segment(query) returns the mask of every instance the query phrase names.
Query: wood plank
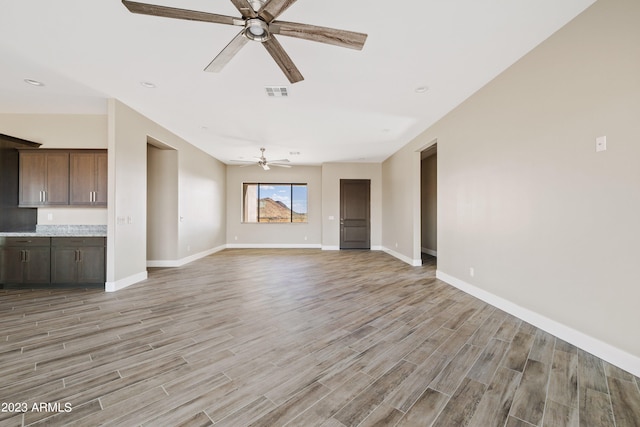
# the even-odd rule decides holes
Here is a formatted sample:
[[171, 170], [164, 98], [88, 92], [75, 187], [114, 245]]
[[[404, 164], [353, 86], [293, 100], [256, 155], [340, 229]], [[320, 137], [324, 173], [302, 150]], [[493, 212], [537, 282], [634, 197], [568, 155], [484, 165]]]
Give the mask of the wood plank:
[[467, 425], [471, 419], [480, 401], [486, 390], [486, 385], [470, 379], [466, 377], [460, 386], [449, 400], [432, 427], [443, 427], [458, 426], [462, 427]]
[[550, 369], [545, 364], [535, 360], [528, 360], [523, 375], [520, 386], [515, 394], [510, 415], [535, 425], [538, 425], [542, 420], [544, 412], [548, 379]]
[[481, 400], [469, 424], [477, 426], [503, 426], [508, 417], [514, 397], [522, 376], [519, 372], [501, 367], [497, 371]]
[[507, 342], [495, 339], [491, 339], [484, 350], [466, 376], [470, 378], [488, 385], [493, 377], [499, 366], [499, 365], [507, 351], [509, 346]]
[[502, 364], [507, 368], [515, 370], [519, 372], [523, 372], [529, 354], [534, 341], [534, 336], [518, 330], [511, 344]]
[[579, 427], [579, 422], [578, 409], [575, 407], [571, 407], [563, 405], [552, 400], [547, 400], [543, 422], [543, 427], [555, 427], [559, 426], [574, 427]]
[[548, 393], [548, 398], [556, 402], [569, 407], [578, 409], [578, 375], [577, 370], [578, 360], [577, 353], [569, 353], [562, 351], [555, 351], [553, 357], [553, 362], [550, 375]]
[[640, 392], [635, 383], [617, 378], [609, 376], [608, 380], [613, 411], [614, 418], [616, 427], [640, 427]]
[[415, 403], [407, 412], [397, 425], [399, 427], [409, 427], [421, 425], [427, 426], [432, 424], [436, 419], [448, 401], [449, 400], [449, 396], [428, 388], [418, 399]]
[[356, 426], [361, 422], [400, 384], [416, 369], [416, 365], [405, 361], [401, 361], [368, 387], [359, 395], [337, 413], [333, 417], [347, 426]]
[[584, 397], [581, 398], [581, 404], [579, 408], [579, 419], [580, 427], [600, 426], [605, 427], [611, 427], [615, 426], [611, 404], [609, 395], [604, 393], [599, 392], [587, 387], [583, 387], [580, 392], [584, 392]]

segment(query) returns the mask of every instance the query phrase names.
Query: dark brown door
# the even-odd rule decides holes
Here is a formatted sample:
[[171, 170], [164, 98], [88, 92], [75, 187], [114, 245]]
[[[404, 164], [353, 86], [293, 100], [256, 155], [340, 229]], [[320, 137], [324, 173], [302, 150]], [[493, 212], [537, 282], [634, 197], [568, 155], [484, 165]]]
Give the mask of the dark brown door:
[[370, 249], [370, 180], [340, 180], [340, 249]]

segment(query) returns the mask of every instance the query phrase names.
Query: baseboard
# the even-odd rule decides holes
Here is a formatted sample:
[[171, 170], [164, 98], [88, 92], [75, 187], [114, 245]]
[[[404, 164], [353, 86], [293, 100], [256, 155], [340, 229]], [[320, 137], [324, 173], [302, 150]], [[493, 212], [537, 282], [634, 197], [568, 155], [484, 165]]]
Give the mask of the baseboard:
[[105, 282], [105, 292], [114, 292], [120, 290], [129, 286], [147, 279], [147, 270], [142, 272], [138, 273], [122, 279], [118, 280], [114, 282]]
[[437, 251], [423, 247], [421, 248], [421, 252], [432, 256], [437, 257]]
[[510, 301], [486, 291], [457, 278], [437, 270], [435, 277], [487, 303], [519, 318], [600, 358], [635, 375], [640, 377], [640, 358], [618, 348], [535, 312], [520, 306]]
[[402, 254], [398, 252], [392, 250], [388, 248], [382, 247], [382, 250], [387, 253], [391, 255], [412, 266], [421, 266], [422, 264], [422, 260], [420, 259], [413, 259]]
[[240, 244], [227, 244], [226, 248], [261, 249], [289, 249], [293, 248], [306, 249], [319, 249], [323, 248], [321, 244], [274, 244], [242, 243]]
[[[340, 250], [340, 246], [324, 245], [322, 246], [322, 250]], [[380, 246], [371, 246], [370, 250], [375, 251], [382, 251], [384, 247]]]
[[178, 260], [147, 260], [146, 267], [180, 267], [196, 260], [203, 258], [212, 254], [220, 251], [226, 248], [226, 244], [218, 247], [203, 251]]

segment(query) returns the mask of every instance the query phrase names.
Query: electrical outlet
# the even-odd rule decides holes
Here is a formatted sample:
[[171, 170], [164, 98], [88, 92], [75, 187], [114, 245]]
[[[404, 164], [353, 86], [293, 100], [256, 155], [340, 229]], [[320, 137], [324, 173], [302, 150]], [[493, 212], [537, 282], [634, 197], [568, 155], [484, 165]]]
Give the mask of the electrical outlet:
[[475, 272], [473, 267], [470, 267], [469, 271], [469, 275], [472, 277], [474, 277]]

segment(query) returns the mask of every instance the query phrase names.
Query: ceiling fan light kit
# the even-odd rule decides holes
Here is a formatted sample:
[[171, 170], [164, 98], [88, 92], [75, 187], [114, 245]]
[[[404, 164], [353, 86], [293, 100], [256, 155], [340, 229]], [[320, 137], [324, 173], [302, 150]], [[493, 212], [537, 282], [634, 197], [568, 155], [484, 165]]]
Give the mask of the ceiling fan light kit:
[[270, 34], [268, 25], [262, 20], [258, 18], [247, 19], [245, 26], [245, 31], [244, 35], [251, 40], [261, 42], [265, 42], [270, 38]]
[[125, 7], [133, 13], [163, 17], [240, 26], [244, 27], [240, 32], [214, 59], [204, 70], [211, 72], [219, 72], [237, 53], [249, 40], [260, 42], [265, 48], [291, 83], [301, 82], [304, 78], [284, 49], [277, 40], [275, 34], [360, 50], [363, 48], [367, 34], [292, 22], [279, 21], [275, 19], [297, 0], [230, 0], [243, 17], [239, 18], [204, 12], [136, 2], [127, 0], [121, 0]]

